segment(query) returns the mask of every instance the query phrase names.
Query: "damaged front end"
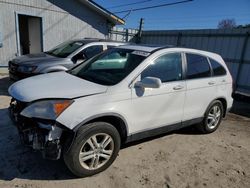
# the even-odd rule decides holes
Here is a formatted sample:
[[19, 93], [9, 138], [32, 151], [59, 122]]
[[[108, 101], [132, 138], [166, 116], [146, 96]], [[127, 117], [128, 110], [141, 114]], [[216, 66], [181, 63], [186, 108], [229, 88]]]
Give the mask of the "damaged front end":
[[22, 115], [21, 112], [31, 104], [22, 102], [12, 99], [10, 105], [9, 110], [11, 119], [12, 119], [17, 127], [19, 134], [21, 142], [26, 145], [31, 147], [35, 150], [38, 150], [42, 152], [44, 158], [48, 159], [55, 160], [59, 159], [61, 155], [62, 147], [64, 141], [63, 139], [64, 135], [68, 135], [72, 134], [70, 130], [54, 120], [43, 119], [38, 117], [27, 117]]

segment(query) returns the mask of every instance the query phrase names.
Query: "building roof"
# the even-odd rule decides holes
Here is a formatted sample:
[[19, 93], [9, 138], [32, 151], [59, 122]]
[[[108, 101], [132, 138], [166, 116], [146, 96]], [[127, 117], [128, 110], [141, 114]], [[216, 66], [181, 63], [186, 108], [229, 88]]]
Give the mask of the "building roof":
[[117, 16], [103, 7], [91, 0], [78, 0], [82, 3], [91, 9], [97, 12], [108, 19], [109, 21], [115, 25], [124, 25], [125, 23], [125, 21], [121, 18]]

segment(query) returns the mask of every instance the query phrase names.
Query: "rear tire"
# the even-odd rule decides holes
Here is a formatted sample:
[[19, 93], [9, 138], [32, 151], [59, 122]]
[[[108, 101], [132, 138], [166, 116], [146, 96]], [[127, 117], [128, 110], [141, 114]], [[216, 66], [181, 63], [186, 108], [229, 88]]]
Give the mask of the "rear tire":
[[116, 158], [118, 154], [120, 147], [120, 137], [119, 133], [115, 127], [108, 123], [104, 122], [96, 122], [89, 124], [85, 125], [78, 130], [75, 138], [71, 146], [68, 150], [63, 153], [64, 160], [67, 166], [73, 174], [79, 177], [84, 177], [93, 175], [101, 172], [108, 168], [113, 162]]
[[204, 116], [203, 122], [197, 125], [197, 128], [201, 133], [206, 134], [214, 132], [219, 126], [223, 117], [224, 111], [223, 106], [220, 100], [214, 100], [209, 106]]

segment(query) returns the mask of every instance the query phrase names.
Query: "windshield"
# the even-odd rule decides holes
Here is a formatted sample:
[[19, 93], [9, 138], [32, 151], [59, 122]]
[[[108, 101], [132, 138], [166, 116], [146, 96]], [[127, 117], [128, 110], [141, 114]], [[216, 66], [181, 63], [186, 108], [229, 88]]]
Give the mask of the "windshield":
[[134, 50], [126, 49], [115, 48], [106, 51], [103, 53], [96, 56], [82, 64], [69, 71], [69, 73], [76, 76], [81, 78], [98, 84], [105, 85], [114, 85], [118, 83], [122, 80], [134, 70], [146, 57], [149, 53], [142, 52]]
[[64, 58], [68, 56], [75, 51], [84, 45], [84, 43], [80, 41], [68, 41], [70, 42], [66, 42], [59, 45], [53, 49], [49, 51], [45, 52], [45, 53], [58, 57]]

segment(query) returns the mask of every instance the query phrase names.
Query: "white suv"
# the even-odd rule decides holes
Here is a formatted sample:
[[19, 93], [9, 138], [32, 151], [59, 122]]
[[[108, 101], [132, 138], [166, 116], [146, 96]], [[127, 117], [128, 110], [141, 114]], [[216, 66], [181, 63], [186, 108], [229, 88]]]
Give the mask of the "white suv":
[[231, 96], [232, 90], [232, 78], [221, 56], [213, 53], [191, 49], [181, 48], [166, 48], [129, 45], [108, 50], [88, 60], [84, 63], [67, 72], [50, 73], [22, 80], [12, 85], [9, 89], [9, 93], [13, 97], [10, 107], [11, 114], [16, 123], [23, 142], [42, 152], [45, 158], [54, 159], [59, 159], [62, 152], [66, 164], [73, 173], [80, 177], [89, 176], [101, 172], [111, 165], [118, 153], [121, 144], [182, 128], [187, 126], [194, 125], [203, 133], [210, 133], [216, 130], [228, 110], [232, 105], [233, 100]]

